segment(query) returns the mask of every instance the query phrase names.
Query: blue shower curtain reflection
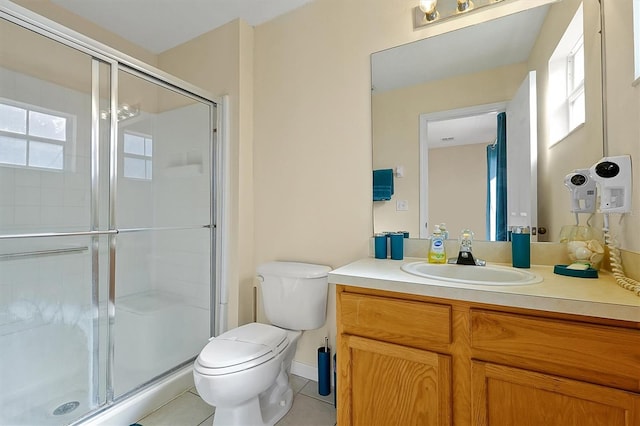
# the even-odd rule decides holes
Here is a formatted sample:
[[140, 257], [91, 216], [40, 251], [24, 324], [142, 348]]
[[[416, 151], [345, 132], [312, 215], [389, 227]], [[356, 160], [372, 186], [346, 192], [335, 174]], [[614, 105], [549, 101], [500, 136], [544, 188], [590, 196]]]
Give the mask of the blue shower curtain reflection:
[[493, 241], [507, 241], [507, 166], [506, 113], [502, 112], [497, 115], [497, 136], [496, 141], [492, 144], [487, 146], [487, 180], [486, 229], [487, 239]]

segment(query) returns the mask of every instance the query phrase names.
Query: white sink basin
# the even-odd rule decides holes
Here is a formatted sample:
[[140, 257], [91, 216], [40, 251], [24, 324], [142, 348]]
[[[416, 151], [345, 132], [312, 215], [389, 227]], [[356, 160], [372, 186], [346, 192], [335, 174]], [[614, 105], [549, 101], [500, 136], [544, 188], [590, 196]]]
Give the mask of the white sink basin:
[[515, 268], [491, 265], [481, 266], [474, 266], [451, 264], [432, 264], [422, 261], [409, 263], [402, 265], [401, 269], [406, 272], [419, 276], [436, 280], [461, 283], [465, 284], [488, 285], [524, 285], [542, 282], [542, 277], [529, 271]]

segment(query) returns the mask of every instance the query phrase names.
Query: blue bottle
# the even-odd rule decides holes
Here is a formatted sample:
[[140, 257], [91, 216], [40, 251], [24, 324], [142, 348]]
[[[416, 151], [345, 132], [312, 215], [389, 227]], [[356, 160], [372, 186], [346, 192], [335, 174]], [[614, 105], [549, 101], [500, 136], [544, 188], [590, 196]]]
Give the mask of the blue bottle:
[[529, 227], [513, 227], [511, 232], [512, 246], [512, 266], [518, 268], [530, 268], [530, 236]]

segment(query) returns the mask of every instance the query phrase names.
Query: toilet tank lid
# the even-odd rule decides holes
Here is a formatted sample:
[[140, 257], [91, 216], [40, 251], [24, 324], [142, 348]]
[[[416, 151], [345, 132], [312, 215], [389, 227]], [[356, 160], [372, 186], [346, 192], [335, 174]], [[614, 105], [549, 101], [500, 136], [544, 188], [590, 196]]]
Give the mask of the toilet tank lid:
[[327, 266], [314, 264], [295, 262], [272, 261], [258, 266], [257, 271], [258, 275], [272, 275], [296, 278], [319, 278], [326, 277], [331, 268]]

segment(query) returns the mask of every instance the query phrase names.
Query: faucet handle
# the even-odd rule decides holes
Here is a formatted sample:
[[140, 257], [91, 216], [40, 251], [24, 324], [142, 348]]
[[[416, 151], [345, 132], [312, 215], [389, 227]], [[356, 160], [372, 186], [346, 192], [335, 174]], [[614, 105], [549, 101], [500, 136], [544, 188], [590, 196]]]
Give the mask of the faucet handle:
[[469, 252], [471, 252], [472, 248], [472, 245], [474, 234], [471, 230], [467, 229], [463, 229], [461, 232], [459, 237], [460, 251]]

